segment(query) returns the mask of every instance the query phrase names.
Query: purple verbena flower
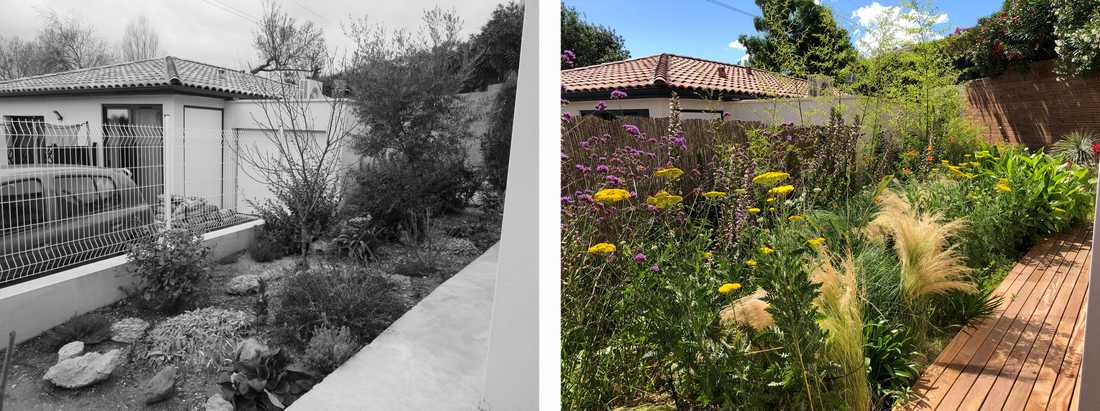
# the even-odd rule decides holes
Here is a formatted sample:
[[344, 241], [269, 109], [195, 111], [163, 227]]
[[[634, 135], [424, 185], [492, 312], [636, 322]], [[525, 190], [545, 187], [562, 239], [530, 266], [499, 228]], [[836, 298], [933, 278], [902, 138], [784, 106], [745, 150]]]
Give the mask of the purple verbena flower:
[[583, 164], [576, 164], [575, 167], [577, 170], [583, 173], [591, 172], [591, 168]]
[[656, 273], [661, 271], [660, 267], [658, 265], [654, 264], [648, 269], [651, 271]]
[[637, 136], [641, 134], [640, 130], [637, 126], [630, 124], [624, 124], [623, 127], [626, 132], [634, 136]]
[[572, 117], [571, 113], [567, 112], [565, 112], [562, 114], [562, 118], [566, 121], [571, 121]]
[[562, 196], [561, 199], [561, 203], [564, 207], [564, 205], [568, 205], [573, 203], [573, 199], [569, 196]]
[[570, 50], [566, 50], [562, 52], [561, 58], [563, 63], [571, 65], [575, 60], [575, 54]]
[[627, 93], [624, 91], [617, 89], [613, 90], [610, 94], [610, 98], [612, 99], [616, 99], [623, 98], [627, 97]]
[[604, 164], [597, 165], [596, 170], [596, 171], [601, 173], [605, 173], [609, 172], [609, 166], [608, 166]]
[[613, 185], [621, 185], [626, 182], [621, 178], [617, 176], [613, 175], [609, 175], [605, 176], [605, 181], [610, 184]]
[[606, 110], [607, 106], [607, 105], [605, 102], [601, 101], [596, 104], [595, 109], [597, 111], [602, 111]]
[[639, 262], [645, 261], [647, 258], [647, 256], [643, 253], [639, 253], [634, 256], [633, 257], [634, 261]]

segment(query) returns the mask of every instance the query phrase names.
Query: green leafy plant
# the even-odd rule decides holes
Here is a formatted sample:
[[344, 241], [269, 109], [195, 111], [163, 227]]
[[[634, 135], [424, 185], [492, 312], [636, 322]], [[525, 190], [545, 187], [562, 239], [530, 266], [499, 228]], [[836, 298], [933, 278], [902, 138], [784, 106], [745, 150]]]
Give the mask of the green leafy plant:
[[185, 229], [161, 229], [155, 233], [152, 241], [140, 242], [133, 245], [129, 254], [134, 273], [138, 279], [137, 288], [131, 292], [143, 303], [160, 311], [174, 311], [183, 305], [197, 290], [200, 283], [207, 278], [211, 264], [209, 260], [209, 249], [202, 244], [202, 236]]
[[370, 215], [348, 218], [340, 227], [338, 233], [331, 241], [336, 250], [337, 254], [359, 261], [368, 261], [374, 259], [374, 250], [379, 245], [378, 228], [372, 224], [373, 220]]
[[289, 406], [315, 384], [317, 378], [306, 370], [291, 364], [286, 354], [279, 348], [270, 349], [263, 345], [258, 352], [246, 352], [239, 346], [231, 366], [219, 372], [221, 395], [233, 404], [235, 410], [262, 411], [282, 410]]

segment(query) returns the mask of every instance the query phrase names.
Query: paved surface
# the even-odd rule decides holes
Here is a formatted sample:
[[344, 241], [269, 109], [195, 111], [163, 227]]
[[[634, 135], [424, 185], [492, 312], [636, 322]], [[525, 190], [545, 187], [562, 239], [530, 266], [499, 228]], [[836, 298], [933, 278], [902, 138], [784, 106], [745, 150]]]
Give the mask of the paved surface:
[[392, 325], [372, 342], [292, 405], [289, 410], [476, 410], [482, 398], [499, 243], [440, 286]]
[[995, 292], [1005, 299], [992, 318], [958, 334], [925, 371], [914, 389], [917, 398], [903, 409], [917, 410], [1078, 410], [1079, 373], [1081, 364], [1091, 250], [1091, 224], [1042, 240], [1013, 268]]

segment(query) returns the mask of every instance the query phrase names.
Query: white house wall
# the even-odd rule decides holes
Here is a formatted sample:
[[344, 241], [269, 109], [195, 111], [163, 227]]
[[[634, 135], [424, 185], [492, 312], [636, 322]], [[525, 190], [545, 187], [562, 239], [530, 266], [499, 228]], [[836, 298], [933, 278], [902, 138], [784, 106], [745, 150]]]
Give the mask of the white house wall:
[[[772, 125], [787, 123], [814, 125], [827, 124], [831, 107], [840, 106], [846, 120], [851, 121], [862, 106], [857, 97], [845, 97], [817, 97], [794, 99], [761, 99], [730, 101], [717, 101], [680, 97], [680, 109], [689, 111], [681, 113], [681, 119], [702, 118], [713, 118], [719, 113], [708, 113], [690, 112], [690, 110], [717, 111], [728, 113], [732, 120], [759, 122]], [[630, 98], [617, 100], [603, 100], [607, 105], [607, 110], [642, 109], [649, 110], [651, 118], [667, 118], [670, 112], [668, 98]], [[563, 107], [563, 111], [578, 117], [582, 110], [592, 110], [599, 101], [571, 101]]]

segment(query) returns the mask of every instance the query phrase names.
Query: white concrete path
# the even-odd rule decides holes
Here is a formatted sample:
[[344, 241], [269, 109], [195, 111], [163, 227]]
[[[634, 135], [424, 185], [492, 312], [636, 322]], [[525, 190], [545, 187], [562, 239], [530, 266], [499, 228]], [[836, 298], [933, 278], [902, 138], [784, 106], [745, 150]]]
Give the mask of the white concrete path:
[[496, 278], [499, 244], [497, 244], [432, 292], [358, 353], [287, 409], [295, 411], [332, 410], [477, 410], [483, 395], [493, 295]]

